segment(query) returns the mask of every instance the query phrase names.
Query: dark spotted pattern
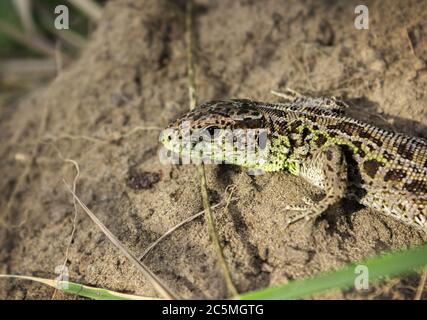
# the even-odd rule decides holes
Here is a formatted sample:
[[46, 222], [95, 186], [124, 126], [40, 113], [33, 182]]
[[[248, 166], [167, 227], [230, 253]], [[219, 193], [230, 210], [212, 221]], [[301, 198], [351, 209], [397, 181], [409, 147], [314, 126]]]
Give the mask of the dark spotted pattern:
[[384, 181], [401, 181], [407, 176], [407, 172], [405, 170], [399, 169], [391, 169], [386, 173], [384, 177]]
[[405, 184], [403, 187], [404, 189], [408, 191], [416, 194], [421, 195], [427, 194], [427, 182], [425, 181], [418, 180], [414, 180], [410, 182]]
[[384, 149], [382, 156], [383, 154], [384, 159], [386, 159], [388, 161], [393, 161], [395, 158], [395, 156], [391, 153], [385, 150]]
[[302, 121], [301, 120], [297, 120], [297, 121], [292, 122], [290, 128], [290, 132], [295, 133], [296, 133], [298, 128], [302, 125]]
[[325, 135], [320, 134], [316, 137], [318, 138], [315, 140], [316, 145], [319, 147], [323, 145], [327, 142], [327, 137], [326, 139]]
[[378, 130], [369, 130], [363, 129], [358, 131], [358, 136], [363, 139], [365, 139], [368, 141], [374, 142], [378, 147], [382, 147], [383, 146], [383, 142], [382, 140], [378, 138]]
[[341, 132], [345, 133], [350, 136], [354, 135], [356, 133], [361, 131], [362, 130], [360, 126], [354, 123], [340, 123], [337, 127], [336, 129], [340, 130]]
[[374, 178], [380, 167], [384, 165], [384, 164], [376, 160], [371, 159], [373, 160], [368, 160], [363, 163], [363, 167], [365, 170], [366, 174], [372, 178]]
[[397, 152], [404, 158], [409, 160], [413, 160], [414, 156], [415, 147], [411, 144], [401, 143], [397, 146]]
[[357, 141], [353, 141], [353, 143], [357, 148], [357, 153], [360, 157], [364, 158], [366, 154], [362, 148], [362, 143], [363, 142], [355, 140]]
[[327, 150], [326, 153], [326, 158], [328, 161], [332, 161], [333, 155], [333, 153], [329, 150]]

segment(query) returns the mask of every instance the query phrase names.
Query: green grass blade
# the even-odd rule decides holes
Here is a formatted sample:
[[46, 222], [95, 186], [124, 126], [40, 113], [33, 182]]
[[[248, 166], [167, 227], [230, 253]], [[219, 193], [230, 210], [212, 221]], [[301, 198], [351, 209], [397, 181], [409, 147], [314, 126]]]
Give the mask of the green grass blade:
[[369, 283], [387, 276], [394, 276], [400, 274], [409, 272], [427, 265], [427, 244], [419, 247], [404, 251], [399, 251], [388, 254], [378, 256], [357, 264], [352, 264], [340, 270], [334, 272], [318, 275], [311, 278], [291, 282], [284, 285], [248, 292], [237, 297], [237, 299], [249, 300], [254, 299], [297, 299], [326, 291], [330, 289], [338, 289], [352, 287], [358, 274], [354, 273], [356, 265], [363, 265], [367, 267], [369, 271]]
[[55, 288], [63, 292], [72, 294], [93, 299], [98, 300], [152, 300], [158, 298], [140, 296], [121, 293], [101, 288], [99, 288], [83, 285], [77, 283], [65, 281], [60, 281], [49, 279], [28, 276], [12, 275], [0, 275], [0, 278], [15, 278], [19, 279], [35, 281]]

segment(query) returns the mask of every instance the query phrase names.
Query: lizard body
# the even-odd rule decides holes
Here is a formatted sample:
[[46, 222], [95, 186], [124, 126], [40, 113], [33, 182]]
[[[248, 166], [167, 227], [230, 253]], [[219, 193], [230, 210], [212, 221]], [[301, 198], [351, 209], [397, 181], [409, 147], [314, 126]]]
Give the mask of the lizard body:
[[[185, 156], [192, 155], [196, 158], [211, 159], [266, 171], [286, 171], [302, 177], [325, 192], [325, 196], [321, 201], [302, 208], [303, 213], [288, 221], [293, 222], [303, 218], [312, 218], [321, 214], [330, 206], [344, 197], [351, 198], [366, 206], [377, 210], [402, 222], [427, 232], [427, 143], [424, 139], [394, 133], [348, 117], [344, 113], [346, 105], [334, 99], [308, 97], [291, 92], [286, 103], [267, 103], [248, 100], [221, 100], [204, 103], [170, 125], [168, 133], [160, 138], [166, 148]], [[258, 155], [264, 150], [269, 150], [264, 159], [243, 157], [247, 148], [249, 139], [244, 133], [251, 130], [255, 132], [254, 139], [259, 147], [254, 155]], [[198, 139], [186, 141], [185, 135], [188, 134]], [[208, 142], [200, 142], [203, 135], [209, 137]], [[184, 133], [183, 124], [187, 125], [188, 132]]]

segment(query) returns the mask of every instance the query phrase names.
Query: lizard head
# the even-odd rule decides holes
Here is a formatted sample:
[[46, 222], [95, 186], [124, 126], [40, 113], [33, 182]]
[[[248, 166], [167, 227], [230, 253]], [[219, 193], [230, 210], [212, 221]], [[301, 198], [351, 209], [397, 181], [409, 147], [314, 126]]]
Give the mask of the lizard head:
[[252, 168], [260, 168], [261, 164], [266, 159], [262, 159], [268, 148], [268, 132], [264, 116], [256, 106], [256, 102], [248, 100], [222, 100], [220, 101], [211, 101], [203, 104], [178, 119], [162, 132], [160, 140], [167, 149], [176, 153], [181, 157], [190, 157], [192, 161], [202, 161], [206, 163], [229, 163]]

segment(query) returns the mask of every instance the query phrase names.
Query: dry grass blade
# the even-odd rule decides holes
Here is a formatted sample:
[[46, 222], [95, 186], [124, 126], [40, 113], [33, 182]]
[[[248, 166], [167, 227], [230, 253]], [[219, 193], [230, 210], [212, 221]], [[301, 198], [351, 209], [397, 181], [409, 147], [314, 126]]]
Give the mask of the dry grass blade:
[[194, 109], [197, 105], [197, 101], [195, 81], [194, 68], [193, 50], [192, 39], [193, 38], [192, 31], [192, 14], [193, 0], [187, 0], [186, 13], [186, 32], [187, 60], [188, 86], [189, 92], [190, 110]]
[[226, 282], [227, 287], [232, 296], [237, 296], [238, 292], [233, 283], [230, 272], [223, 253], [222, 248], [219, 241], [215, 227], [215, 221], [214, 223], [212, 212], [209, 203], [209, 198], [207, 188], [207, 182], [204, 167], [202, 164], [197, 166], [201, 182], [201, 190], [206, 222], [208, 226], [209, 232], [210, 237], [215, 249], [222, 271], [224, 277]]
[[115, 246], [135, 265], [138, 267], [152, 284], [155, 289], [163, 298], [168, 299], [176, 299], [176, 295], [167, 287], [162, 282], [146, 265], [141, 262], [126, 248], [92, 212], [86, 206], [77, 196], [72, 190], [68, 184], [64, 181], [67, 188], [81, 207], [92, 220]]
[[417, 289], [416, 294], [414, 298], [414, 300], [421, 300], [424, 290], [426, 284], [427, 276], [427, 266], [423, 271], [421, 275], [420, 281]]
[[[223, 252], [216, 232], [212, 213], [209, 201], [209, 197], [207, 189], [206, 175], [203, 163], [201, 163], [197, 168], [201, 184], [201, 191], [205, 215], [205, 219], [208, 227], [210, 237], [215, 249], [222, 272], [228, 289], [232, 296], [237, 296], [238, 292], [234, 285], [228, 266], [225, 260]], [[193, 52], [192, 40], [193, 36], [192, 31], [192, 16], [193, 0], [187, 0], [186, 7], [186, 42], [187, 48], [188, 78], [188, 82], [190, 106], [190, 110], [194, 109], [197, 103], [197, 99], [195, 82]]]
[[29, 33], [34, 35], [38, 34], [36, 25], [32, 16], [32, 1], [28, 0], [14, 0], [13, 2], [20, 17], [21, 22], [25, 30]]
[[[23, 33], [7, 23], [0, 21], [0, 32], [2, 32], [11, 38], [25, 46], [26, 46], [44, 55], [55, 57], [55, 48], [41, 39]], [[64, 60], [68, 62], [70, 59], [69, 57], [64, 55]]]
[[[139, 260], [143, 260], [146, 255], [157, 245], [165, 238], [179, 228], [189, 222], [203, 215], [204, 211], [202, 211], [195, 214], [193, 215], [174, 226], [166, 232], [160, 237], [150, 245], [146, 248], [139, 258]], [[213, 208], [217, 207], [221, 204], [219, 203], [213, 206], [211, 207]]]
[[[139, 258], [139, 260], [141, 260], [157, 245], [165, 238], [176, 230], [182, 226], [195, 219], [203, 215], [204, 211], [200, 211], [186, 219], [174, 226], [166, 232], [149, 246], [146, 248]], [[211, 207], [211, 209], [217, 208], [217, 207], [221, 205], [221, 203], [217, 203], [217, 204]]]
[[158, 298], [143, 296], [122, 293], [102, 288], [100, 288], [84, 285], [77, 283], [68, 281], [56, 280], [30, 276], [16, 275], [0, 274], [0, 278], [11, 279], [16, 279], [33, 281], [52, 287], [61, 291], [62, 292], [93, 299], [98, 300], [158, 300]]
[[98, 4], [92, 0], [67, 0], [73, 5], [81, 10], [93, 20], [95, 21], [99, 21], [101, 19], [102, 15], [102, 7]]
[[[74, 235], [76, 231], [77, 225], [77, 203], [75, 198], [73, 198], [74, 215], [73, 219], [72, 230], [70, 234], [68, 244], [66, 248], [65, 253], [64, 261], [62, 266], [62, 270], [65, 270], [66, 268], [67, 263], [69, 255], [69, 251], [73, 241]], [[76, 192], [77, 184], [80, 174], [80, 169], [78, 164], [75, 160], [66, 158], [64, 158], [60, 150], [53, 144], [50, 145], [58, 152], [58, 154], [62, 161], [67, 162], [65, 163], [70, 163], [74, 166], [76, 173], [74, 177], [73, 182], [72, 189], [74, 193]], [[52, 295], [52, 299], [54, 299], [56, 294], [56, 290], [55, 290]]]
[[56, 65], [54, 60], [50, 58], [15, 58], [11, 59], [3, 59], [0, 63], [0, 76], [3, 78], [7, 78], [20, 79], [20, 77], [38, 76], [51, 75], [56, 73]]

